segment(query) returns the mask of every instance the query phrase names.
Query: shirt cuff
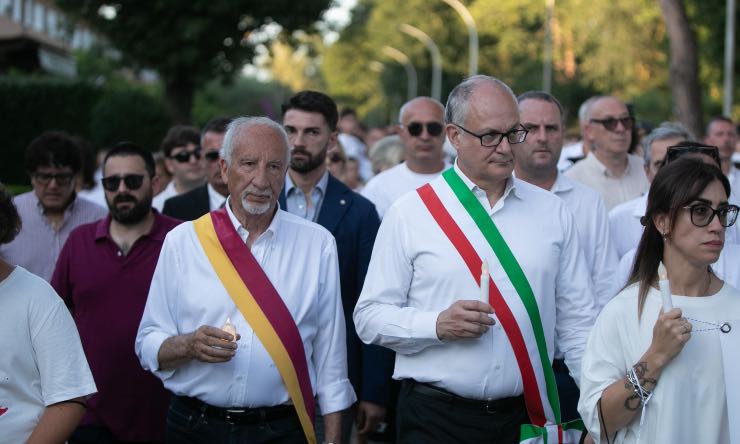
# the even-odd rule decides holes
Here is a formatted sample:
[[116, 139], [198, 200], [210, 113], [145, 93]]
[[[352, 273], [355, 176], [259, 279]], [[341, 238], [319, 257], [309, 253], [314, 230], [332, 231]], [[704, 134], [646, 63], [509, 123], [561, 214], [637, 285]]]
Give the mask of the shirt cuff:
[[413, 318], [411, 325], [411, 334], [413, 338], [422, 339], [429, 339], [441, 345], [442, 341], [437, 337], [436, 326], [437, 320], [441, 312], [442, 311], [432, 311], [430, 312], [418, 312]]
[[351, 384], [347, 378], [324, 386], [317, 390], [317, 394], [319, 406], [322, 415], [326, 415], [332, 413], [344, 410], [348, 408], [355, 403], [357, 399]]
[[143, 337], [140, 356], [141, 363], [143, 368], [151, 372], [163, 381], [169, 379], [174, 373], [176, 369], [166, 370], [160, 370], [158, 358], [159, 351], [164, 341], [168, 339], [170, 336], [164, 332], [158, 331], [150, 331]]

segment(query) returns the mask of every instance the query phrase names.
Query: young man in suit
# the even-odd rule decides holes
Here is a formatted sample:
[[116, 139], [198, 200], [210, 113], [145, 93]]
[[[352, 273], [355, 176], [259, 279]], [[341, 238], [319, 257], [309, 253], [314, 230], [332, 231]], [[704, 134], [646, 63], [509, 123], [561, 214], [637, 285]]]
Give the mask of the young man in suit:
[[283, 124], [288, 134], [291, 147], [290, 167], [286, 175], [285, 186], [280, 198], [280, 206], [287, 211], [322, 225], [334, 235], [337, 243], [343, 306], [347, 322], [348, 372], [359, 401], [355, 407], [343, 422], [343, 438], [349, 442], [352, 423], [356, 420], [360, 437], [364, 437], [376, 431], [379, 425], [384, 419], [388, 396], [393, 357], [387, 349], [361, 344], [351, 320], [351, 315], [362, 288], [374, 241], [379, 225], [379, 219], [373, 204], [344, 185], [327, 171], [325, 159], [327, 150], [336, 143], [338, 114], [335, 102], [329, 97], [321, 93], [312, 91], [302, 91], [287, 100], [282, 106]]

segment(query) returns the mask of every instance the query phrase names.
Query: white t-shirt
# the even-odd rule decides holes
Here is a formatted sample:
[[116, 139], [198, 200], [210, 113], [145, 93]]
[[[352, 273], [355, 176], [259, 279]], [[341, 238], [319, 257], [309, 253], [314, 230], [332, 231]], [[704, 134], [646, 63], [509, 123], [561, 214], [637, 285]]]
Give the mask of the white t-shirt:
[[0, 442], [23, 443], [30, 436], [47, 406], [63, 401], [95, 393], [96, 389], [73, 319], [61, 299], [47, 282], [21, 267], [16, 267], [8, 277], [0, 283], [0, 349], [2, 353], [0, 364]]
[[[685, 317], [693, 319], [694, 332], [680, 353], [664, 368], [648, 404], [640, 439], [642, 443], [660, 444], [691, 443], [729, 443], [729, 427], [719, 330], [697, 320], [719, 324], [740, 318], [740, 292], [726, 283], [716, 295], [702, 297], [672, 296], [674, 307], [681, 308]], [[637, 316], [637, 303], [638, 285], [634, 284], [622, 291], [602, 311], [591, 333], [583, 359], [578, 410], [596, 442], [607, 442], [600, 435], [597, 402], [605, 388], [623, 377], [629, 368], [637, 362], [651, 344], [653, 328], [662, 305], [661, 294], [655, 289], [649, 291], [640, 321]], [[640, 420], [639, 412], [631, 423], [619, 431], [615, 440], [610, 430], [611, 443], [636, 443]]]
[[385, 213], [392, 204], [400, 197], [408, 192], [413, 191], [434, 179], [451, 166], [446, 160], [444, 166], [439, 172], [428, 174], [422, 174], [416, 173], [409, 169], [405, 162], [384, 171], [377, 175], [367, 183], [361, 192], [361, 194], [372, 202], [375, 206], [379, 216], [382, 219]]

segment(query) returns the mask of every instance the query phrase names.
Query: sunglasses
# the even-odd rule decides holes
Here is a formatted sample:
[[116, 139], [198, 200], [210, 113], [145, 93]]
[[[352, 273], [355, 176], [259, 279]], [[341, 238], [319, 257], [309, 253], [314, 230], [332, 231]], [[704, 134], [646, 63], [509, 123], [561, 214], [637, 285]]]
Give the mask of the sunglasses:
[[33, 176], [36, 181], [42, 185], [48, 185], [53, 178], [59, 186], [66, 186], [70, 184], [75, 174], [69, 173], [58, 173], [54, 174], [46, 173], [34, 173]]
[[114, 192], [117, 191], [122, 180], [127, 189], [133, 191], [137, 190], [142, 186], [145, 175], [129, 174], [122, 176], [110, 176], [102, 179], [102, 184], [104, 189], [110, 192]]
[[215, 151], [211, 151], [207, 152], [203, 155], [208, 161], [213, 162], [219, 160], [220, 156], [220, 152], [217, 150]]
[[715, 146], [705, 145], [694, 142], [684, 142], [677, 145], [669, 147], [664, 160], [663, 165], [666, 165], [675, 160], [687, 154], [702, 154], [710, 157], [716, 162], [716, 166], [720, 167], [721, 165], [718, 148]]
[[720, 223], [723, 227], [731, 227], [736, 221], [738, 214], [739, 207], [735, 205], [727, 205], [714, 209], [708, 205], [702, 203], [683, 207], [681, 208], [689, 210], [692, 224], [698, 227], [704, 227], [710, 224], [716, 214]]
[[167, 156], [170, 158], [175, 160], [179, 163], [186, 163], [190, 161], [191, 156], [194, 156], [196, 160], [200, 160], [202, 151], [200, 146], [192, 151], [182, 151], [174, 155]]
[[629, 116], [627, 117], [619, 118], [615, 118], [611, 117], [606, 119], [591, 119], [590, 122], [599, 124], [603, 125], [606, 130], [610, 131], [615, 131], [620, 122], [625, 130], [631, 130], [633, 126], [634, 122], [633, 117]]
[[422, 133], [425, 126], [428, 134], [433, 137], [437, 137], [441, 134], [443, 129], [443, 125], [437, 122], [419, 123], [421, 122], [410, 122], [406, 127], [410, 135], [414, 137], [419, 137]]

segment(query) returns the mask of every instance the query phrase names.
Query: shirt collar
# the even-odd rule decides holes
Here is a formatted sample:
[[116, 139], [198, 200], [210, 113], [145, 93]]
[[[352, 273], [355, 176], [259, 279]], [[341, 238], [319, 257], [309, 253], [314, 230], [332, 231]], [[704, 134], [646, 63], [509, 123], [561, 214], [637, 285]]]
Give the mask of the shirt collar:
[[[318, 189], [321, 193], [321, 195], [325, 195], [328, 184], [328, 179], [329, 173], [327, 168], [322, 175], [318, 182], [314, 187], [314, 189]], [[290, 195], [296, 187], [291, 178], [289, 173], [286, 173], [285, 186], [285, 193], [286, 197]]]
[[[154, 221], [149, 233], [143, 235], [142, 237], [148, 237], [154, 240], [163, 241], [167, 233], [167, 230], [165, 226], [162, 222], [163, 217], [156, 209], [152, 207], [152, 210], [154, 214]], [[110, 214], [96, 222], [94, 237], [95, 241], [106, 238], [110, 238], [110, 224], [112, 219]]]
[[[596, 167], [599, 172], [605, 176], [610, 177], [614, 177], [614, 176], [603, 163], [600, 162], [593, 152], [589, 152], [585, 160], [590, 162]], [[632, 162], [630, 162], [630, 156], [628, 153], [626, 160], [626, 166], [622, 177], [626, 177], [630, 174], [632, 166]]]
[[571, 191], [574, 188], [572, 182], [567, 179], [564, 175], [558, 172], [556, 179], [550, 191], [555, 194]]
[[214, 201], [221, 201], [221, 202], [225, 201], [226, 197], [222, 195], [217, 191], [215, 189], [210, 183], [207, 183], [207, 191], [209, 196], [209, 200]]
[[[229, 196], [226, 201], [225, 207], [227, 211], [228, 216], [237, 232], [245, 243], [249, 234], [248, 230], [244, 227], [242, 225], [235, 215], [230, 207], [231, 196]], [[273, 239], [279, 230], [282, 209], [281, 211], [279, 203], [277, 201], [275, 213], [268, 227], [260, 237], [260, 239], [265, 236], [268, 236]]]
[[[470, 190], [475, 194], [479, 189], [482, 194], [486, 192], [477, 185], [462, 172], [458, 165], [457, 159], [456, 159], [453, 167], [457, 173], [463, 181], [469, 190]], [[511, 192], [515, 197], [521, 198], [515, 184], [515, 181], [513, 175], [506, 179], [507, 180], [504, 192], [501, 199], [506, 199]]]

